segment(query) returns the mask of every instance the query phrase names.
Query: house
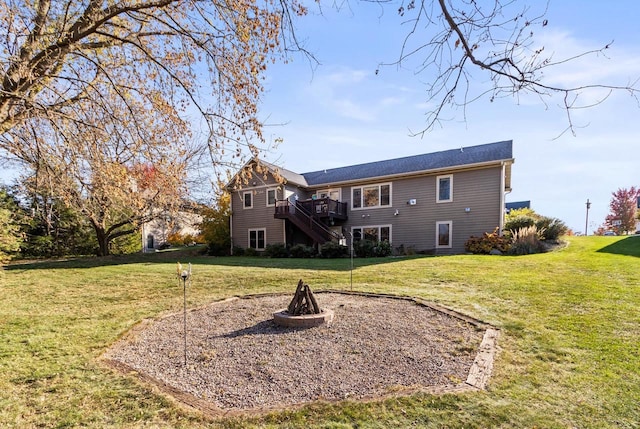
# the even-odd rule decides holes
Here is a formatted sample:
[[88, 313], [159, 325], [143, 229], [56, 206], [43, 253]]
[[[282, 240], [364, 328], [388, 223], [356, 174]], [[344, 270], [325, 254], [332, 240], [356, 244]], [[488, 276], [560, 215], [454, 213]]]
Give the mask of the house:
[[142, 242], [142, 252], [152, 252], [161, 249], [168, 245], [169, 238], [172, 236], [189, 237], [197, 237], [200, 233], [199, 225], [202, 221], [202, 216], [198, 214], [195, 206], [185, 206], [175, 213], [171, 214], [167, 213], [161, 216], [156, 216], [151, 220], [142, 224], [141, 230]]
[[231, 246], [264, 250], [268, 244], [284, 243], [288, 246], [300, 243], [317, 246], [332, 239], [349, 245], [359, 240], [389, 241], [393, 247], [441, 254], [462, 253], [467, 239], [504, 226], [505, 193], [511, 192], [512, 140], [407, 157], [299, 174], [253, 158], [234, 176], [226, 187], [231, 193]]

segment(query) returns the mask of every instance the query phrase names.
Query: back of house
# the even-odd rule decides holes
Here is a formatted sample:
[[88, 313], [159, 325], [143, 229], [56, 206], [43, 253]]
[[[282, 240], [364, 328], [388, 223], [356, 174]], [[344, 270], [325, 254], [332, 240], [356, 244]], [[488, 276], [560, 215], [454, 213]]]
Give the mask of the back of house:
[[328, 241], [337, 241], [347, 245], [361, 240], [388, 241], [397, 253], [413, 252], [443, 254], [462, 253], [467, 238], [504, 227], [505, 194], [511, 191], [512, 140], [494, 143], [299, 174], [253, 158], [236, 174], [227, 187], [231, 194], [231, 225], [232, 247], [263, 251], [270, 244], [280, 243], [290, 246], [301, 244], [317, 247]]

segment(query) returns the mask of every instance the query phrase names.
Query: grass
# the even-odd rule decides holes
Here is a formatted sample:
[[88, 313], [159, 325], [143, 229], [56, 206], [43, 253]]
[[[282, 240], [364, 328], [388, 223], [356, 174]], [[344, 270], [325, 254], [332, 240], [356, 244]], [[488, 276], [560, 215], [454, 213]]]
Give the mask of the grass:
[[443, 304], [501, 328], [500, 351], [487, 392], [436, 396], [423, 394], [371, 403], [314, 404], [295, 411], [276, 412], [260, 417], [234, 417], [210, 421], [195, 411], [182, 408], [150, 386], [142, 384], [132, 375], [122, 375], [105, 368], [97, 359], [108, 346], [139, 321], [182, 309], [182, 290], [174, 276], [176, 259], [193, 263], [194, 279], [187, 298], [191, 308], [236, 294], [281, 291], [292, 292], [301, 277], [314, 288], [351, 288], [350, 260], [299, 260], [256, 258], [211, 258], [179, 253], [13, 264], [0, 273], [0, 427], [93, 427], [108, 428], [163, 427], [205, 428], [275, 427], [354, 428], [416, 427], [435, 428], [452, 427], [640, 428], [640, 236], [630, 237], [574, 237], [567, 248], [552, 253], [517, 257], [475, 256], [419, 257], [355, 260], [352, 289], [415, 296]]

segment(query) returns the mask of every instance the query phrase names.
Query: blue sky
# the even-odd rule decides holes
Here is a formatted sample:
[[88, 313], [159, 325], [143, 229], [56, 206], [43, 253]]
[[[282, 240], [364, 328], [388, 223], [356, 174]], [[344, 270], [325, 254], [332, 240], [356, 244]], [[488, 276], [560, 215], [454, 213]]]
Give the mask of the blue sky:
[[[567, 125], [564, 111], [559, 108], [560, 99], [549, 99], [546, 105], [532, 97], [502, 99], [492, 103], [486, 98], [468, 106], [465, 117], [462, 111], [445, 111], [442, 126], [419, 137], [411, 137], [410, 133], [424, 129], [427, 109], [426, 83], [431, 75], [414, 73], [412, 69], [384, 68], [376, 75], [375, 71], [380, 63], [393, 61], [397, 58], [406, 29], [392, 7], [382, 11], [378, 5], [365, 2], [353, 2], [338, 13], [326, 6], [323, 15], [312, 13], [297, 21], [297, 34], [321, 64], [312, 69], [306, 59], [297, 55], [291, 63], [275, 65], [268, 70], [261, 116], [268, 124], [283, 124], [265, 129], [267, 139], [284, 138], [283, 142], [266, 159], [298, 173], [506, 140], [514, 140], [513, 190], [506, 201], [530, 200], [533, 209], [544, 215], [560, 218], [576, 231], [584, 232], [587, 198], [592, 202], [589, 218], [589, 232], [602, 223], [608, 211], [612, 192], [620, 187], [640, 186], [640, 107], [628, 93], [614, 93], [602, 104], [572, 113], [577, 136], [562, 133]], [[551, 0], [547, 16], [549, 24], [536, 34], [536, 41], [557, 59], [601, 47], [614, 40], [606, 56], [591, 56], [546, 74], [549, 82], [578, 84], [601, 83], [624, 85], [640, 77], [640, 32], [636, 29], [640, 14], [640, 1], [618, 1], [609, 3], [561, 0]], [[487, 78], [477, 75], [477, 88], [484, 88]], [[588, 93], [583, 95], [585, 102], [602, 94]]]

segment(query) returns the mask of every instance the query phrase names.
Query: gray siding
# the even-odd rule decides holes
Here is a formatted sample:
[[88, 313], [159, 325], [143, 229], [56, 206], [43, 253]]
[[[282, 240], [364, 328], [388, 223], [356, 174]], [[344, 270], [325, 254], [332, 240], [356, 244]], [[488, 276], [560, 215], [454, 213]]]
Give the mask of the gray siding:
[[[247, 248], [249, 241], [249, 230], [265, 228], [265, 245], [279, 243], [285, 243], [285, 220], [274, 218], [275, 206], [267, 206], [267, 190], [277, 188], [276, 199], [284, 199], [286, 195], [295, 194], [301, 199], [308, 199], [308, 192], [300, 187], [280, 184], [269, 172], [263, 175], [255, 175], [255, 180], [251, 180], [248, 186], [232, 192], [231, 197], [231, 207], [232, 213], [231, 232], [232, 246]], [[245, 192], [251, 192], [253, 197], [253, 208], [247, 209], [243, 208], [243, 196]]]
[[[341, 201], [348, 204], [349, 220], [341, 226], [349, 233], [353, 227], [391, 226], [391, 242], [394, 247], [412, 248], [417, 251], [434, 251], [438, 254], [464, 253], [464, 244], [471, 235], [478, 236], [485, 232], [490, 232], [500, 225], [503, 212], [501, 205], [503, 191], [501, 177], [503, 170], [499, 164], [489, 167], [418, 176], [387, 181], [368, 181], [340, 187], [342, 195]], [[285, 243], [285, 220], [274, 218], [275, 207], [265, 205], [267, 189], [280, 186], [276, 199], [281, 199], [290, 194], [297, 194], [300, 200], [308, 198], [318, 190], [324, 190], [328, 188], [308, 189], [290, 185], [278, 185], [271, 175], [259, 179], [255, 184], [232, 193], [232, 242], [234, 246], [248, 248], [248, 230], [264, 228], [266, 232], [266, 244]], [[387, 207], [351, 210], [352, 187], [391, 182], [391, 205]], [[436, 203], [437, 176], [452, 174], [453, 190], [453, 202]], [[436, 224], [440, 221], [452, 221], [452, 248], [436, 248]], [[253, 209], [243, 209], [243, 192], [253, 192]], [[417, 200], [415, 205], [407, 204], [412, 199]]]
[[[394, 247], [413, 248], [417, 251], [436, 250], [436, 221], [452, 221], [452, 249], [440, 248], [435, 253], [442, 254], [464, 252], [464, 244], [471, 235], [480, 235], [484, 232], [490, 232], [500, 225], [502, 213], [500, 206], [501, 202], [501, 166], [453, 173], [453, 202], [436, 203], [436, 182], [437, 174], [392, 181], [391, 207], [351, 210], [351, 186], [341, 188], [343, 200], [349, 203], [349, 220], [344, 226], [348, 232], [353, 227], [391, 225], [391, 240]], [[416, 205], [408, 205], [410, 199], [416, 199]], [[359, 186], [370, 183], [352, 185]]]
[[[284, 241], [284, 220], [274, 218], [274, 206], [267, 206], [267, 190], [279, 186], [276, 180], [269, 174], [265, 177], [260, 177], [255, 182], [257, 186], [253, 186], [253, 181], [250, 182], [249, 186], [235, 191], [231, 195], [231, 203], [232, 217], [231, 230], [232, 246], [244, 248], [248, 248], [249, 232], [250, 229], [265, 229], [266, 244], [270, 244]], [[243, 208], [243, 196], [245, 192], [251, 192], [253, 199], [253, 208]], [[277, 199], [282, 199], [284, 194], [281, 185], [280, 189], [277, 193]]]

